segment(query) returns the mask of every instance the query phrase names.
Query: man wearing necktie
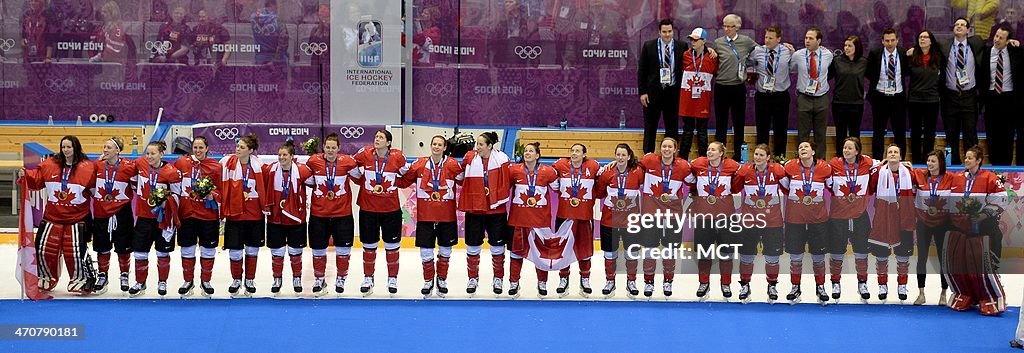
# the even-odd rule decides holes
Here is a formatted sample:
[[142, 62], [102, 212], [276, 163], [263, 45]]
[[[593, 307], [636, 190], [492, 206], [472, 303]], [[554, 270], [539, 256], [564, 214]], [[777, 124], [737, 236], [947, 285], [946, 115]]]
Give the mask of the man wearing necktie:
[[[1013, 118], [1014, 114], [1015, 100], [1018, 96], [1015, 78], [1017, 73], [1020, 73], [1022, 56], [1021, 48], [1008, 46], [1008, 40], [1013, 32], [1005, 26], [996, 30], [993, 40], [993, 45], [981, 51], [978, 68], [978, 84], [985, 112], [985, 128], [987, 139], [990, 163], [994, 165], [1010, 165], [1013, 160], [1014, 142], [1015, 135], [1020, 136], [1024, 135], [1024, 124]], [[1024, 143], [1019, 143], [1016, 149], [1018, 158], [1017, 165], [1021, 165], [1024, 160]], [[1017, 126], [1006, 126], [1007, 122]]]
[[679, 120], [678, 115], [680, 82], [679, 78], [682, 73], [682, 53], [689, 48], [687, 44], [674, 38], [674, 31], [672, 19], [663, 19], [659, 24], [659, 38], [645, 42], [640, 53], [638, 72], [638, 91], [644, 114], [644, 153], [654, 152], [656, 135], [660, 120], [664, 117], [665, 131], [665, 137], [671, 137], [678, 140]]
[[834, 56], [831, 50], [821, 46], [822, 36], [821, 30], [816, 27], [811, 27], [806, 31], [804, 40], [805, 48], [796, 51], [791, 58], [789, 65], [791, 71], [796, 71], [797, 75], [796, 87], [797, 93], [798, 137], [799, 141], [811, 141], [811, 133], [813, 129], [813, 142], [822, 150], [816, 155], [827, 156], [825, 138], [826, 130], [829, 113], [829, 100], [828, 93], [831, 88], [828, 82], [829, 69]]
[[960, 17], [955, 20], [953, 27], [953, 41], [940, 41], [940, 48], [946, 51], [948, 59], [945, 71], [945, 83], [943, 87], [942, 112], [946, 143], [952, 150], [952, 165], [959, 165], [961, 161], [960, 135], [963, 131], [964, 148], [970, 148], [978, 143], [977, 132], [978, 106], [977, 97], [977, 76], [975, 72], [978, 55], [983, 51], [984, 41], [978, 36], [968, 36], [969, 22], [966, 18]]
[[905, 80], [910, 74], [910, 62], [903, 49], [898, 48], [898, 36], [894, 28], [888, 28], [883, 33], [882, 40], [883, 48], [875, 49], [869, 53], [867, 67], [865, 75], [868, 79], [870, 91], [868, 97], [871, 103], [873, 124], [872, 147], [872, 157], [876, 159], [884, 159], [886, 124], [890, 124], [894, 137], [894, 142], [899, 146], [901, 151], [906, 151], [906, 93]]

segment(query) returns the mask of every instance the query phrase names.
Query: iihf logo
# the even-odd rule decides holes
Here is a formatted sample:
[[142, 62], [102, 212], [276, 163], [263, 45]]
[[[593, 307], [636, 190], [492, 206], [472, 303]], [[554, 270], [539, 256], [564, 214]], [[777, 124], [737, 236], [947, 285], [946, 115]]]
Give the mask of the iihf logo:
[[382, 26], [381, 21], [371, 20], [364, 20], [357, 23], [357, 29], [359, 41], [357, 53], [357, 62], [362, 67], [380, 67], [383, 61]]

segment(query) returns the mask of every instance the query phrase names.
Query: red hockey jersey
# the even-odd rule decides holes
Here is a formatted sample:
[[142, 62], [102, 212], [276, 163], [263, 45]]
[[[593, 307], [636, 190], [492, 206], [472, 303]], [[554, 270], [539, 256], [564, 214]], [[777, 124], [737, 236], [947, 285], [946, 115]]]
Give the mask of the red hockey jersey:
[[391, 149], [386, 157], [378, 157], [374, 146], [366, 146], [352, 157], [360, 168], [359, 176], [361, 187], [357, 203], [363, 211], [382, 213], [396, 211], [400, 209], [396, 179], [405, 174], [408, 169], [406, 159], [399, 149]]
[[641, 210], [641, 196], [645, 181], [645, 170], [639, 167], [626, 172], [623, 178], [616, 167], [612, 168], [606, 168], [602, 174], [598, 176], [595, 192], [595, 197], [601, 200], [601, 226], [613, 228], [627, 228], [629, 214], [639, 214]]
[[948, 221], [949, 215], [951, 211], [955, 211], [953, 199], [951, 197], [951, 191], [954, 184], [957, 180], [957, 176], [953, 173], [949, 171], [939, 176], [931, 176], [927, 169], [919, 169], [914, 171], [915, 184], [917, 188], [915, 200], [915, 206], [919, 221], [930, 227], [937, 227]]
[[222, 189], [220, 195], [222, 199], [221, 213], [227, 220], [238, 221], [260, 220], [264, 219], [263, 197], [266, 189], [262, 172], [264, 163], [258, 156], [252, 155], [249, 159], [249, 163], [243, 166], [237, 156], [232, 154], [222, 158], [220, 162], [222, 166]]
[[[830, 219], [854, 219], [860, 217], [867, 209], [870, 181], [876, 162], [869, 157], [862, 155], [857, 160], [856, 164], [848, 164], [843, 157], [834, 157], [829, 164], [831, 168], [831, 189], [832, 195], [830, 206]], [[853, 194], [853, 200], [849, 199]]]
[[[47, 222], [62, 224], [72, 224], [81, 221], [89, 214], [90, 208], [88, 189], [96, 183], [95, 163], [89, 160], [80, 161], [72, 167], [58, 165], [58, 161], [53, 158], [49, 158], [37, 165], [36, 169], [26, 170], [25, 177], [30, 190], [42, 190], [47, 201], [44, 211], [43, 217]], [[66, 183], [61, 181], [66, 178]]]
[[813, 224], [822, 223], [828, 220], [828, 215], [824, 198], [826, 189], [831, 188], [831, 167], [823, 160], [815, 160], [813, 167], [804, 167], [799, 159], [792, 159], [784, 167], [789, 185], [784, 185], [788, 190], [785, 219], [787, 223], [798, 224]]
[[915, 187], [912, 172], [907, 166], [899, 165], [898, 170], [892, 171], [887, 163], [881, 166], [871, 177], [871, 192], [876, 195], [874, 206], [875, 212], [869, 239], [870, 243], [891, 247], [895, 247], [901, 243], [899, 231], [913, 231], [916, 225], [915, 212], [913, 204]]
[[[559, 189], [558, 175], [554, 168], [538, 162], [534, 173], [529, 173], [524, 163], [512, 165], [510, 169], [511, 184], [513, 188], [511, 196], [511, 206], [508, 219], [508, 224], [515, 227], [538, 228], [546, 228], [551, 226], [551, 203], [549, 198], [552, 194], [551, 192]], [[531, 196], [528, 178], [533, 181], [534, 188]]]
[[976, 176], [972, 178], [970, 174], [966, 171], [959, 172], [951, 190], [951, 202], [954, 202], [950, 216], [953, 226], [965, 232], [972, 232], [970, 214], [965, 206], [965, 199], [970, 198], [978, 201], [983, 209], [987, 209], [997, 214], [1003, 212], [1008, 202], [1005, 188], [999, 183], [997, 174], [980, 168], [975, 172]]
[[494, 148], [487, 159], [480, 158], [475, 151], [469, 151], [462, 160], [462, 165], [465, 175], [458, 203], [459, 210], [475, 214], [501, 214], [506, 212], [506, 204], [510, 198], [510, 161], [506, 154]]
[[344, 217], [352, 215], [352, 197], [351, 186], [349, 182], [349, 177], [356, 178], [360, 175], [355, 161], [350, 155], [338, 154], [334, 162], [327, 161], [323, 153], [312, 156], [308, 159], [306, 165], [314, 175], [306, 181], [306, 185], [313, 188], [310, 212], [312, 216], [328, 218], [339, 217]]
[[[591, 159], [583, 160], [580, 167], [573, 167], [571, 160], [563, 157], [551, 166], [558, 172], [560, 185], [557, 217], [565, 219], [572, 219], [589, 221], [593, 220], [595, 199], [594, 190], [600, 166], [597, 162]], [[577, 202], [576, 206], [572, 205]]]
[[[264, 209], [270, 210], [267, 219], [268, 223], [284, 225], [295, 225], [304, 224], [307, 218], [306, 195], [307, 195], [306, 184], [312, 173], [308, 167], [300, 163], [293, 162], [288, 172], [282, 171], [278, 162], [263, 166], [264, 183], [267, 187], [264, 199]], [[288, 193], [286, 197], [284, 191], [287, 187]]]
[[217, 186], [211, 194], [214, 200], [219, 202], [222, 180], [222, 169], [220, 164], [212, 158], [205, 158], [200, 161], [193, 155], [185, 155], [175, 161], [174, 165], [182, 174], [182, 185], [181, 202], [179, 210], [182, 219], [195, 219], [207, 221], [218, 220], [219, 216], [219, 209], [206, 208], [206, 198], [198, 199], [192, 191], [194, 182], [208, 177]]
[[[463, 173], [462, 168], [454, 158], [445, 156], [438, 163], [434, 164], [430, 157], [423, 157], [414, 162], [406, 174], [399, 179], [398, 184], [400, 188], [415, 186], [416, 208], [417, 221], [424, 222], [456, 222], [456, 182], [463, 180]], [[434, 183], [437, 178], [436, 190]]]
[[95, 161], [96, 179], [90, 192], [93, 197], [93, 217], [101, 219], [113, 216], [131, 202], [131, 183], [136, 174], [136, 164], [127, 158], [119, 157], [114, 165], [109, 165], [106, 161], [100, 160]]
[[789, 185], [783, 166], [776, 163], [769, 162], [764, 171], [756, 171], [754, 163], [748, 163], [741, 166], [734, 179], [734, 190], [742, 190], [741, 213], [756, 216], [763, 213], [767, 228], [783, 227], [782, 202], [788, 190], [782, 185]]
[[691, 165], [691, 173], [686, 179], [687, 184], [695, 190], [697, 195], [689, 212], [694, 213], [717, 214], [735, 214], [736, 207], [733, 196], [737, 190], [733, 190], [733, 178], [740, 167], [738, 163], [728, 158], [721, 159], [718, 167], [712, 166], [708, 157], [698, 157]]
[[[660, 154], [648, 153], [640, 159], [639, 164], [645, 175], [644, 182], [642, 187], [641, 208], [644, 212], [652, 214], [659, 210], [671, 210], [679, 215], [683, 210], [683, 205], [686, 195], [684, 187], [686, 178], [691, 174], [691, 167], [686, 159], [677, 157], [671, 165], [665, 164]], [[666, 197], [669, 201], [661, 201]]]
[[[137, 170], [135, 188], [136, 198], [134, 211], [137, 218], [160, 219], [159, 215], [151, 211], [161, 205], [149, 206], [148, 201], [152, 189], [168, 189], [170, 194], [163, 206], [163, 218], [158, 227], [165, 230], [179, 227], [180, 223], [178, 218], [179, 196], [181, 192], [181, 173], [169, 163], [161, 161], [158, 169], [154, 170], [145, 158], [140, 158], [135, 161]], [[151, 180], [155, 175], [156, 181]]]

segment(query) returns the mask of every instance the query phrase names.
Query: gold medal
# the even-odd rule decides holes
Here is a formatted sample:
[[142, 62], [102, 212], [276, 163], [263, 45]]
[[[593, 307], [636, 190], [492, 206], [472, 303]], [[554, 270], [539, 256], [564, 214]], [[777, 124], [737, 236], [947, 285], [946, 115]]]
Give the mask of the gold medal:
[[811, 205], [813, 202], [813, 200], [811, 196], [804, 196], [802, 200], [804, 205]]
[[931, 216], [935, 216], [937, 214], [938, 210], [934, 207], [929, 207], [927, 210], [927, 214]]
[[531, 197], [526, 200], [527, 207], [528, 206], [532, 207], [537, 205], [537, 201], [536, 198]]
[[332, 200], [333, 200], [337, 197], [336, 196], [334, 191], [328, 191], [326, 194], [327, 199]]
[[67, 191], [63, 191], [63, 190], [59, 192], [58, 196], [59, 200], [63, 200], [62, 201], [67, 199], [69, 194], [68, 193]]
[[156, 206], [156, 202], [150, 199], [147, 199], [147, 205], [150, 207], [154, 207]]
[[857, 197], [857, 195], [853, 194], [849, 194], [847, 197], [848, 201], [852, 203], [856, 201]]
[[249, 200], [251, 197], [249, 192], [243, 192], [244, 198], [245, 200]]
[[440, 201], [441, 199], [441, 195], [440, 193], [435, 191], [430, 194], [430, 199], [434, 201]]
[[104, 201], [108, 202], [112, 202], [114, 199], [112, 195], [108, 194], [104, 196]]
[[489, 196], [490, 194], [490, 192], [489, 187], [484, 187], [484, 190], [485, 196]]
[[285, 206], [286, 201], [285, 200], [281, 200], [279, 203], [279, 207], [284, 210]]
[[626, 206], [626, 202], [627, 201], [619, 199], [621, 200], [617, 200], [616, 205], [617, 208], [620, 209], [625, 209]]
[[384, 187], [381, 185], [379, 184], [374, 186], [373, 191], [374, 193], [381, 194], [384, 192]]
[[671, 198], [671, 195], [668, 193], [662, 193], [659, 198], [661, 202], [669, 202]]
[[758, 199], [755, 203], [755, 207], [759, 209], [763, 209], [766, 208], [766, 203], [764, 199]]
[[569, 204], [573, 207], [577, 207], [579, 206], [581, 202], [579, 198], [571, 198]]
[[713, 205], [717, 203], [717, 197], [713, 195], [709, 195], [706, 200], [709, 205]]

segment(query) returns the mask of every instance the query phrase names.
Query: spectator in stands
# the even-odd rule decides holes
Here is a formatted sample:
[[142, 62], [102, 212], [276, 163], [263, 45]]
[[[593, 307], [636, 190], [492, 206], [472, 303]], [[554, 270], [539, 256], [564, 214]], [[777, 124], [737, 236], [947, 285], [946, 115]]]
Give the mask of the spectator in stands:
[[856, 36], [861, 39], [865, 37], [866, 28], [856, 16], [850, 11], [841, 11], [837, 14], [835, 27], [827, 34], [825, 42], [828, 46], [840, 47], [844, 46], [845, 41], [851, 36]]
[[[537, 24], [528, 17], [526, 8], [517, 0], [504, 0], [504, 14], [496, 17], [495, 23], [490, 26], [490, 32], [489, 37], [496, 43], [490, 46], [491, 54], [495, 63], [508, 64], [524, 62], [517, 56], [515, 48], [529, 39], [535, 39], [537, 35]], [[528, 60], [535, 61], [536, 57], [531, 58], [524, 54]]]
[[[61, 39], [65, 41], [80, 42], [89, 42], [96, 30], [93, 21], [97, 19], [94, 10], [92, 0], [80, 0], [60, 3], [53, 3], [52, 7], [59, 26], [58, 34]], [[60, 58], [78, 58], [82, 57], [84, 52], [80, 50], [61, 50], [57, 49], [55, 57]]]
[[194, 39], [191, 28], [184, 22], [185, 10], [183, 6], [176, 6], [172, 12], [171, 16], [171, 20], [161, 26], [159, 32], [156, 45], [154, 46], [151, 61], [156, 62], [179, 63], [184, 64], [188, 64], [188, 54], [192, 40]]
[[[322, 4], [318, 6], [317, 14], [318, 22], [311, 32], [308, 39], [307, 43], [325, 43], [329, 48], [330, 38], [330, 6], [327, 4]], [[311, 55], [311, 61], [313, 64], [328, 63], [330, 62], [330, 52], [328, 47], [326, 50]]]
[[[575, 43], [577, 48], [625, 49], [629, 49], [626, 43], [625, 32], [626, 25], [624, 16], [607, 6], [607, 0], [590, 0], [588, 9], [583, 14], [579, 20], [579, 24], [576, 28]], [[621, 64], [625, 65], [624, 58]]]
[[263, 7], [257, 10], [250, 16], [252, 28], [254, 43], [259, 46], [259, 50], [255, 56], [255, 64], [269, 66], [275, 64], [288, 65], [288, 60], [287, 56], [288, 38], [287, 31], [285, 25], [280, 22], [277, 10], [277, 0], [266, 0]]
[[911, 43], [917, 43], [917, 35], [923, 31], [925, 27], [926, 15], [924, 10], [921, 6], [915, 5], [911, 5], [907, 10], [906, 17], [902, 23], [900, 23], [897, 29], [900, 43], [903, 43], [905, 46], [912, 47]]
[[979, 36], [982, 40], [987, 41], [991, 30], [995, 22], [999, 6], [1000, 0], [951, 0], [950, 7], [955, 11], [966, 11], [965, 19], [974, 24], [973, 30], [975, 35]]
[[[95, 41], [99, 41], [103, 43], [103, 49], [98, 53], [89, 59], [90, 62], [115, 62], [123, 64], [134, 58], [133, 52], [134, 44], [130, 42], [131, 38], [127, 35], [124, 24], [121, 19], [121, 14], [119, 5], [114, 1], [108, 1], [101, 9], [101, 15], [102, 19], [105, 23], [96, 34]], [[129, 58], [130, 53], [133, 57]]]
[[49, 63], [53, 56], [53, 52], [54, 48], [51, 43], [57, 27], [55, 18], [50, 10], [46, 9], [44, 0], [29, 0], [27, 9], [21, 20], [21, 43], [24, 62], [44, 62]]
[[[1011, 39], [1022, 39], [1021, 35], [1024, 30], [1024, 22], [1020, 21], [1019, 13], [1019, 9], [1011, 3], [1010, 5], [1003, 10], [1003, 17], [997, 24], [993, 26], [989, 38], [993, 37], [995, 35], [995, 31], [999, 28], [1008, 28], [1012, 34]], [[991, 39], [990, 39], [988, 44], [992, 44]]]
[[229, 42], [231, 38], [227, 29], [220, 23], [211, 22], [209, 15], [207, 10], [200, 10], [198, 14], [199, 22], [193, 32], [194, 38], [191, 52], [192, 51], [195, 65], [214, 65], [215, 69], [221, 66], [227, 65], [231, 52], [222, 50], [213, 50], [213, 44], [225, 44]]
[[151, 13], [148, 21], [153, 22], [167, 22], [171, 20], [170, 16], [168, 14], [168, 6], [166, 2], [162, 0], [152, 0], [151, 5]]
[[[874, 20], [867, 23], [867, 31], [865, 31], [866, 37], [862, 37], [862, 41], [868, 38], [881, 38], [885, 30], [895, 26], [895, 20], [891, 17], [889, 8], [886, 1], [879, 0], [874, 2], [873, 8], [874, 14]], [[874, 44], [870, 44], [866, 49], [871, 49], [877, 46]]]

